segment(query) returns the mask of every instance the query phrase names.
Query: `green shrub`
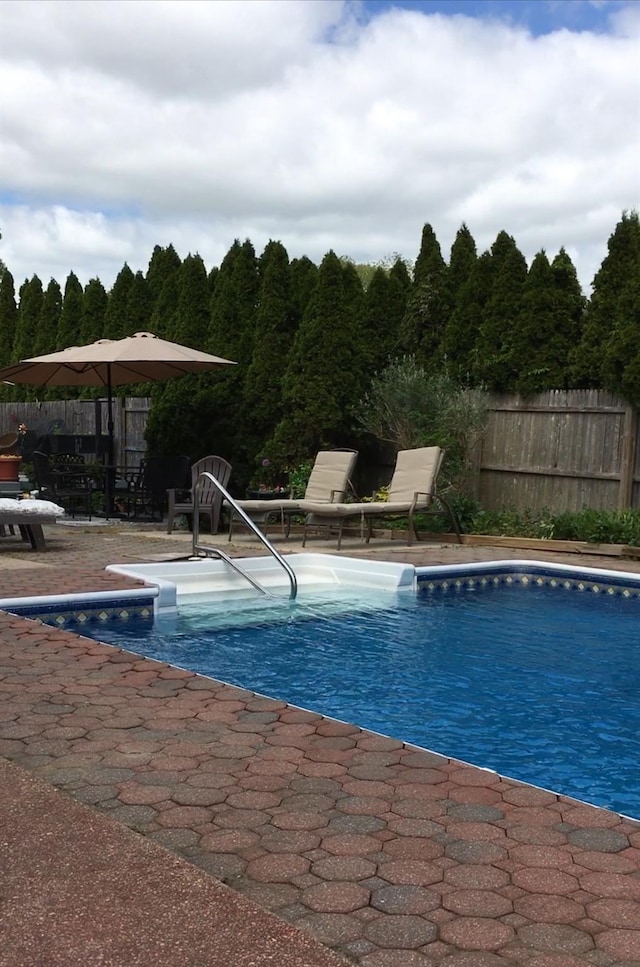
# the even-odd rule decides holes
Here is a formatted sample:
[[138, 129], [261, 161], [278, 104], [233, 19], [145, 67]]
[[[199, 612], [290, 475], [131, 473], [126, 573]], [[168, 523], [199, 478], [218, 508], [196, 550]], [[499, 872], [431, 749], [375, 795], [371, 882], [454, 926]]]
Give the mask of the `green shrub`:
[[472, 470], [474, 450], [485, 429], [488, 415], [488, 395], [481, 389], [461, 386], [445, 374], [430, 374], [417, 363], [414, 356], [406, 356], [392, 362], [372, 380], [370, 391], [354, 408], [354, 417], [358, 426], [375, 436], [378, 440], [392, 443], [398, 450], [433, 445], [439, 446], [447, 451], [440, 480], [441, 489], [450, 485], [462, 492], [467, 491]]
[[305, 492], [312, 469], [311, 463], [303, 463], [293, 468], [288, 471], [288, 484], [291, 499], [300, 499], [304, 497]]

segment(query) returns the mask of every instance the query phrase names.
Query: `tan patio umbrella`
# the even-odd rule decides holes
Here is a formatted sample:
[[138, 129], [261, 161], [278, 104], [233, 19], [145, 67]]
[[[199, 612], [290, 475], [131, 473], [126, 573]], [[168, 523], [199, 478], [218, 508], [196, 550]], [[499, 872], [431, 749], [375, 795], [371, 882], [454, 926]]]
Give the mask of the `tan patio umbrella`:
[[115, 462], [112, 386], [163, 380], [172, 377], [208, 371], [223, 365], [236, 365], [232, 361], [162, 339], [150, 332], [140, 332], [131, 336], [116, 340], [102, 339], [88, 345], [72, 347], [53, 353], [23, 360], [0, 370], [0, 381], [49, 387], [54, 386], [104, 386], [106, 390], [108, 413], [108, 463], [106, 504], [108, 513], [113, 511], [113, 490]]

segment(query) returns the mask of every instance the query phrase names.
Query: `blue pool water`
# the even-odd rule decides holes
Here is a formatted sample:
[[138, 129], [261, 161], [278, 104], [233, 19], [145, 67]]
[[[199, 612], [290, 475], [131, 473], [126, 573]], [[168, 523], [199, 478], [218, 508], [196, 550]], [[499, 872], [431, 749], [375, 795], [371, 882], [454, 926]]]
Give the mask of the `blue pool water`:
[[228, 605], [185, 607], [178, 618], [152, 627], [134, 623], [101, 626], [95, 633], [101, 640], [296, 704], [510, 776], [640, 818], [640, 601], [548, 588], [502, 587], [435, 596], [389, 592], [304, 592], [297, 603], [279, 602], [265, 610], [263, 600], [247, 599], [238, 611]]

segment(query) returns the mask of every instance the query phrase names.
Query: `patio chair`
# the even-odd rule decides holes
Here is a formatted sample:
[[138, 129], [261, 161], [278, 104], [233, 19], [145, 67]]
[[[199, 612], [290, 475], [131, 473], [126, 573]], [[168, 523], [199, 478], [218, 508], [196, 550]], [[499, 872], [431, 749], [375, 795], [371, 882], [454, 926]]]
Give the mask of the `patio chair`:
[[155, 515], [159, 514], [159, 521], [163, 520], [164, 514], [168, 507], [168, 491], [174, 489], [186, 489], [189, 485], [191, 462], [190, 457], [186, 456], [155, 456], [144, 458], [141, 462], [139, 472], [132, 485], [128, 499], [130, 516], [139, 519], [155, 519]]
[[82, 457], [76, 454], [58, 454], [55, 459], [40, 451], [33, 451], [32, 458], [36, 488], [40, 497], [61, 505], [74, 519], [77, 512], [83, 512], [91, 520], [93, 508], [93, 475], [84, 463]]
[[437, 447], [425, 447], [398, 451], [395, 468], [389, 488], [389, 500], [353, 503], [324, 504], [305, 499], [299, 505], [305, 516], [302, 545], [305, 546], [308, 527], [314, 526], [338, 527], [337, 550], [341, 547], [344, 523], [355, 519], [360, 521], [362, 534], [366, 525], [366, 544], [371, 540], [373, 521], [386, 517], [408, 518], [408, 543], [419, 540], [415, 524], [415, 514], [428, 512], [437, 502], [449, 518], [459, 541], [461, 541], [459, 525], [448, 502], [436, 492], [437, 477], [444, 457], [444, 451]]
[[[311, 501], [318, 505], [327, 505], [344, 500], [351, 487], [351, 480], [359, 451], [347, 449], [321, 450], [316, 456], [303, 499], [261, 499], [237, 501], [238, 506], [257, 524], [265, 526], [271, 516], [279, 515], [283, 532], [287, 538], [290, 532], [291, 516], [302, 513], [301, 506], [304, 501]], [[225, 507], [229, 512], [229, 528], [228, 539], [231, 540], [234, 524], [238, 519], [231, 506], [225, 503]]]
[[[223, 458], [215, 455], [209, 455], [195, 462], [191, 468], [191, 487], [188, 491], [171, 488], [167, 491], [168, 505], [167, 533], [171, 534], [175, 517], [182, 514], [192, 519], [194, 508], [194, 502], [193, 491], [196, 483], [203, 472], [209, 472], [226, 488], [232, 472], [232, 465]], [[199, 507], [200, 515], [209, 517], [210, 530], [212, 534], [218, 533], [222, 505], [222, 496], [214, 485], [206, 477], [200, 482], [199, 497]]]

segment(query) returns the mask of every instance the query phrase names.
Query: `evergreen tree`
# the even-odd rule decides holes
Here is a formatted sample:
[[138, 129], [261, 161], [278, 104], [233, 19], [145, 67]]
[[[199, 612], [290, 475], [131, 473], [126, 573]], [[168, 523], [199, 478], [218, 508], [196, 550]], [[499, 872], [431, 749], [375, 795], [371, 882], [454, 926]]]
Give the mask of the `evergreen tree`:
[[442, 256], [440, 246], [431, 226], [426, 224], [423, 230], [420, 251], [415, 263], [413, 283], [408, 296], [407, 307], [401, 330], [401, 348], [404, 353], [415, 355], [417, 363], [432, 371], [437, 364], [440, 345], [445, 327], [451, 310], [451, 302], [446, 265]]
[[517, 374], [517, 362], [514, 356], [513, 340], [516, 323], [521, 310], [524, 285], [527, 277], [527, 265], [513, 238], [501, 230], [491, 249], [491, 269], [492, 279], [490, 296], [484, 308], [476, 349], [479, 380], [490, 390], [501, 392], [513, 391], [515, 378]]
[[130, 326], [128, 313], [129, 309], [129, 293], [134, 281], [134, 274], [126, 263], [118, 274], [112, 288], [109, 293], [108, 302], [104, 320], [104, 338], [116, 340], [131, 335], [133, 331]]
[[400, 336], [400, 327], [406, 310], [407, 296], [407, 288], [398, 277], [398, 273], [387, 272], [380, 266], [375, 272], [366, 291], [363, 316], [366, 335], [366, 348], [369, 370], [372, 375], [381, 371], [391, 360], [396, 355]]
[[44, 297], [42, 283], [38, 276], [34, 275], [30, 280], [24, 282], [19, 291], [19, 303], [18, 320], [16, 328], [13, 349], [13, 361], [19, 361], [33, 356]]
[[151, 316], [153, 308], [153, 300], [151, 291], [143, 273], [139, 270], [134, 276], [129, 289], [127, 299], [127, 331], [124, 335], [131, 335], [137, 332], [149, 331]]
[[210, 271], [208, 275], [208, 281], [210, 297], [213, 298], [215, 292], [219, 270], [218, 266], [214, 266]]
[[445, 329], [441, 345], [442, 355], [448, 375], [461, 385], [482, 383], [481, 368], [478, 356], [478, 344], [480, 328], [487, 303], [491, 294], [492, 272], [491, 253], [487, 251], [477, 258], [468, 279], [457, 292], [455, 306]]
[[469, 377], [470, 365], [469, 353], [475, 341], [477, 326], [469, 332], [464, 331], [460, 332], [460, 320], [469, 302], [470, 291], [467, 287], [478, 260], [475, 242], [467, 226], [463, 224], [457, 233], [451, 248], [448, 276], [451, 305], [451, 310], [445, 324], [439, 349], [441, 367], [457, 380], [467, 381]]
[[247, 240], [241, 244], [236, 240], [220, 266], [212, 304], [208, 351], [216, 355], [221, 355], [247, 368], [251, 360], [255, 330], [259, 285], [258, 263], [253, 245]]
[[282, 381], [297, 328], [294, 310], [291, 299], [289, 258], [281, 242], [269, 241], [260, 259], [260, 273], [261, 283], [256, 321], [254, 350], [244, 383], [245, 425], [250, 431], [250, 437], [246, 439], [248, 459], [255, 459], [264, 448], [264, 444], [284, 415], [282, 397]]
[[290, 289], [293, 312], [294, 324], [296, 331], [299, 326], [312, 293], [316, 286], [318, 275], [318, 267], [308, 257], [304, 256], [300, 258], [292, 260], [290, 264]]
[[168, 332], [171, 340], [196, 349], [205, 350], [208, 340], [210, 317], [210, 301], [207, 274], [202, 258], [198, 255], [189, 254], [182, 263], [177, 273], [177, 282], [178, 296], [176, 306]]
[[633, 400], [638, 399], [636, 380], [637, 363], [635, 346], [638, 337], [637, 294], [640, 271], [640, 225], [638, 213], [634, 211], [623, 214], [608, 242], [608, 253], [594, 278], [591, 298], [586, 310], [582, 339], [573, 358], [574, 379], [578, 386], [597, 387], [602, 385]]
[[0, 277], [0, 367], [8, 366], [13, 360], [12, 352], [18, 321], [18, 309], [16, 301], [14, 278], [6, 268]]
[[170, 245], [166, 248], [156, 245], [151, 256], [145, 278], [147, 283], [153, 306], [156, 304], [168, 276], [180, 269], [181, 261], [174, 247]]
[[41, 355], [50, 353], [55, 351], [57, 347], [57, 337], [62, 309], [62, 295], [60, 286], [56, 280], [51, 279], [44, 294], [36, 341], [33, 348], [33, 355]]
[[[30, 280], [25, 280], [19, 291], [19, 301], [18, 314], [12, 353], [12, 362], [16, 362], [33, 356], [44, 297], [42, 283], [38, 276], [34, 275]], [[34, 399], [42, 393], [34, 387], [25, 384], [7, 388], [7, 397], [16, 400]]]
[[563, 339], [564, 376], [562, 386], [571, 387], [573, 383], [572, 361], [575, 348], [580, 344], [583, 332], [585, 311], [587, 302], [580, 284], [575, 267], [568, 253], [563, 246], [551, 263], [555, 301], [554, 308], [556, 323]]
[[[162, 388], [156, 385], [153, 392], [154, 406], [148, 425], [146, 438], [150, 448], [181, 444], [180, 452], [187, 452], [193, 460], [212, 452], [231, 460], [234, 469], [232, 484], [241, 493], [250, 473], [246, 456], [243, 393], [243, 383], [251, 356], [258, 288], [258, 269], [253, 247], [248, 240], [241, 245], [237, 240], [225, 257], [218, 273], [215, 294], [211, 302], [211, 321], [205, 347], [193, 342], [188, 343], [219, 356], [245, 364], [232, 367], [222, 367], [219, 371], [170, 381]], [[184, 305], [203, 305], [195, 297], [202, 295], [201, 281], [203, 277], [207, 308], [209, 304], [209, 281], [201, 264], [201, 272], [194, 263], [200, 257], [192, 257], [192, 264], [181, 272], [180, 294]], [[180, 314], [182, 310], [178, 307], [174, 332], [179, 341], [185, 341], [180, 335]]]
[[105, 330], [105, 316], [108, 303], [108, 295], [100, 279], [94, 278], [87, 283], [84, 290], [80, 338], [80, 345], [88, 345], [103, 337]]
[[60, 350], [73, 346], [79, 345], [81, 340], [81, 333], [84, 295], [82, 286], [75, 273], [70, 272], [65, 284], [64, 293], [55, 344], [56, 350]]
[[478, 258], [476, 244], [467, 226], [463, 223], [457, 233], [451, 248], [448, 274], [451, 299], [453, 308], [457, 306], [461, 291], [468, 281]]
[[555, 284], [556, 277], [545, 252], [541, 251], [533, 258], [523, 290], [522, 305], [513, 336], [514, 361], [517, 372], [514, 387], [517, 392], [525, 396], [546, 390], [566, 388], [568, 377], [568, 358], [577, 333], [568, 324], [567, 316], [562, 313]]
[[170, 272], [166, 277], [159, 296], [155, 303], [150, 322], [150, 330], [161, 338], [172, 339], [174, 331], [174, 320], [177, 310], [179, 295], [178, 271]]
[[312, 458], [319, 449], [328, 446], [342, 446], [353, 437], [352, 408], [363, 394], [368, 378], [359, 322], [349, 313], [349, 306], [354, 307], [348, 284], [346, 294], [344, 268], [335, 253], [329, 251], [320, 265], [317, 284], [309, 302], [295, 339], [283, 385], [285, 415], [274, 435], [270, 455], [278, 464], [297, 463]]

